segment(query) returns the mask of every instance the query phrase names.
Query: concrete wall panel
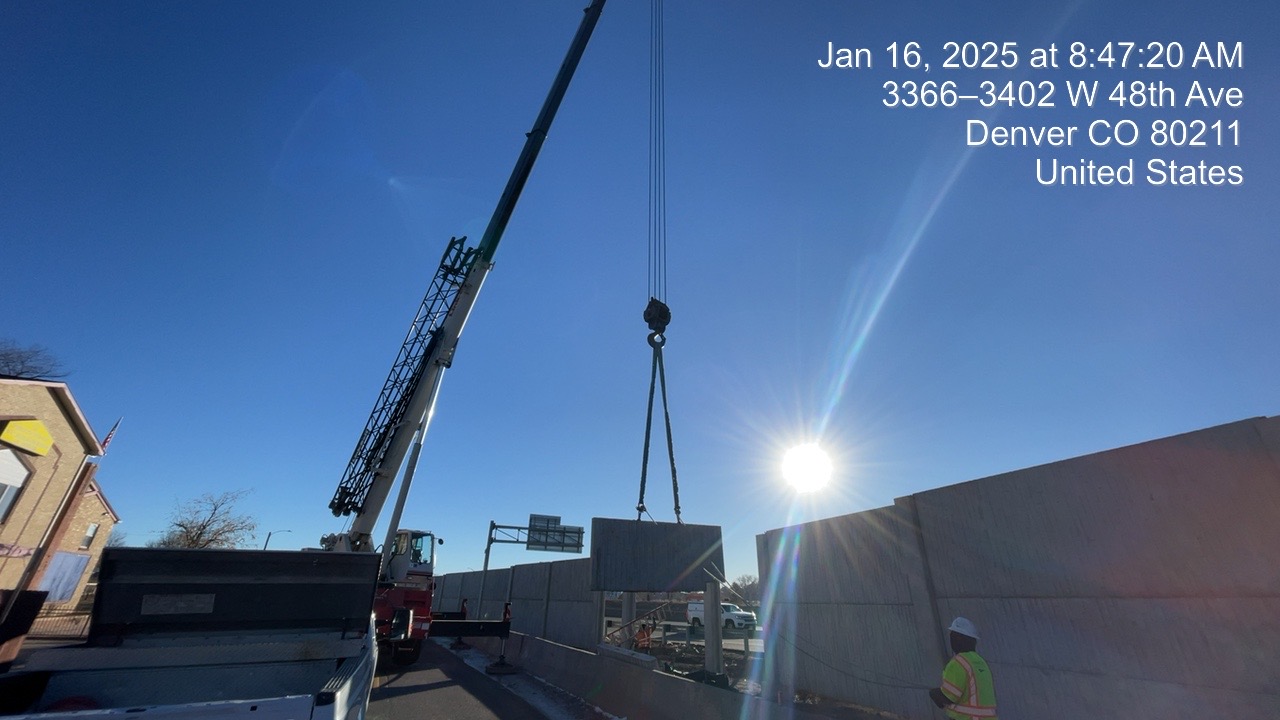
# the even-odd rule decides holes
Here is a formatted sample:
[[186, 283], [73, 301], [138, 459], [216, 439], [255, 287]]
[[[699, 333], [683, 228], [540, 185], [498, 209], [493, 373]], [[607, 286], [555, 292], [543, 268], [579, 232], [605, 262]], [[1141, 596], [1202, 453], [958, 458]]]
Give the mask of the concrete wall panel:
[[1262, 695], [1144, 680], [1137, 680], [1093, 673], [1077, 673], [1056, 669], [1048, 670], [989, 662], [996, 681], [1000, 717], [1069, 720], [1082, 717], [1103, 718], [1197, 718], [1217, 717], [1247, 720], [1264, 720], [1276, 717], [1275, 694]]
[[433, 594], [433, 611], [459, 611], [462, 595], [462, 577], [456, 573], [435, 577], [435, 590]]
[[1256, 419], [1255, 424], [1260, 436], [1261, 442], [1267, 447], [1274, 465], [1280, 469], [1280, 416], [1276, 417]]
[[724, 576], [724, 567], [721, 527], [715, 526], [598, 518], [593, 518], [591, 529], [591, 589], [602, 591], [695, 591], [704, 588], [709, 578]]
[[581, 601], [590, 600], [592, 596], [590, 587], [591, 565], [590, 558], [561, 561], [550, 564], [550, 584], [551, 590], [550, 599], [559, 600]]
[[552, 563], [550, 567], [550, 598], [546, 624], [546, 640], [578, 648], [593, 648], [600, 640], [602, 631], [601, 602], [599, 593], [593, 592], [590, 587], [592, 565], [590, 557]]
[[935, 711], [919, 705], [923, 687], [937, 685], [945, 659], [943, 626], [956, 614], [975, 620], [984, 636], [978, 648], [993, 666], [1001, 716], [1053, 720], [1080, 717], [1275, 718], [1280, 694], [1280, 546], [1280, 417], [1240, 422], [934, 490], [899, 500], [894, 507], [772, 531], [757, 537], [758, 561], [766, 594], [765, 625], [795, 647], [775, 648], [775, 666], [786, 670], [796, 687], [914, 717], [932, 717]]
[[806, 603], [796, 608], [794, 633], [783, 627], [771, 626], [766, 634], [776, 634], [780, 659], [793, 652], [797, 659], [794, 687], [828, 697], [857, 697], [859, 703], [910, 717], [929, 717], [929, 706], [925, 691], [942, 668], [925, 667], [914, 643], [903, 641], [914, 637], [914, 621], [911, 607], [905, 605], [814, 604]]
[[537, 637], [544, 636], [549, 608], [548, 600], [551, 563], [539, 563], [528, 565], [520, 565], [512, 567], [512, 630]]
[[595, 619], [599, 617], [599, 605], [593, 601], [551, 601], [546, 624], [546, 639], [568, 646], [585, 649], [594, 648], [601, 640], [601, 624]]
[[1104, 675], [1156, 682], [1202, 686], [1248, 693], [1280, 692], [1280, 672], [1267, 657], [1280, 646], [1280, 598], [1065, 598], [1047, 599], [971, 599], [939, 601], [946, 618], [961, 614], [975, 621], [983, 638], [979, 646], [986, 657], [999, 658], [1003, 663], [1040, 669]]
[[[512, 604], [512, 626], [515, 631], [524, 633], [535, 632], [551, 641], [579, 648], [592, 648], [600, 641], [602, 620], [599, 594], [590, 590], [591, 567], [589, 557], [571, 560], [518, 566], [512, 568], [490, 569], [486, 580], [483, 604], [488, 619], [500, 619], [509, 590]], [[447, 574], [437, 578], [438, 598], [435, 609], [456, 610], [461, 599], [468, 598], [471, 619], [479, 619], [478, 603], [482, 571]]]
[[459, 574], [461, 587], [460, 598], [468, 601], [469, 611], [469, 618], [474, 619], [478, 618], [478, 609], [477, 604], [480, 597], [480, 593], [482, 577], [482, 571], [470, 571], [468, 572]]
[[1253, 420], [1235, 423], [917, 494], [934, 581], [940, 596], [1056, 597], [1061, 596], [1187, 596], [1280, 593], [1280, 521], [1280, 476]]
[[[809, 602], [892, 603], [910, 603], [910, 591], [904, 570], [901, 544], [906, 541], [904, 511], [891, 507], [800, 525], [797, 530], [777, 530], [766, 533], [768, 548], [781, 548], [782, 557], [766, 557], [769, 567], [761, 569], [761, 577], [773, 577], [775, 565], [785, 571], [779, 582], [791, 583], [797, 593]], [[793, 579], [785, 578], [793, 572]]]
[[[499, 568], [480, 573], [483, 583], [483, 597], [473, 597], [469, 603], [474, 619], [501, 620], [511, 587], [511, 579], [512, 573], [510, 568]], [[478, 606], [478, 601], [483, 607]]]

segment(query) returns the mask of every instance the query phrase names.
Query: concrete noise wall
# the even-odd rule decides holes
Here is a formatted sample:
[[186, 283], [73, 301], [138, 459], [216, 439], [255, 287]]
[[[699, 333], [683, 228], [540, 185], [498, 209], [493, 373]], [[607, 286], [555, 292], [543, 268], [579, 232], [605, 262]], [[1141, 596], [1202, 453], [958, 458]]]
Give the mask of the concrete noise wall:
[[[603, 622], [600, 595], [590, 590], [591, 567], [589, 557], [556, 562], [521, 565], [500, 569], [490, 569], [484, 583], [484, 619], [501, 620], [504, 603], [510, 598], [514, 631], [577, 648], [593, 648], [600, 642]], [[462, 598], [468, 598], [471, 619], [482, 619], [477, 607], [482, 571], [473, 571], [437, 576], [433, 610], [457, 610]]]
[[910, 685], [937, 686], [945, 656], [943, 626], [957, 614], [975, 621], [982, 636], [978, 649], [992, 666], [1001, 716], [1053, 719], [1082, 717], [1274, 718], [1280, 703], [1280, 421], [1262, 417], [920, 493], [887, 508], [765, 533], [758, 540], [761, 577], [775, 596], [774, 610], [765, 609], [768, 628], [779, 623], [781, 652], [786, 650], [786, 622], [794, 626], [793, 659], [786, 681], [813, 692], [859, 702], [910, 717], [933, 717], [932, 705], [919, 705], [924, 691]]
[[900, 507], [890, 507], [772, 531], [758, 537], [758, 556], [763, 592], [763, 625], [769, 677], [763, 678], [766, 695], [802, 690], [851, 701], [914, 718], [933, 717], [925, 689], [940, 671], [941, 647], [927, 658], [919, 652], [937, 632], [932, 618], [921, 621], [917, 616], [928, 608], [928, 596], [911, 581], [923, 577], [915, 549], [915, 535], [908, 513]]

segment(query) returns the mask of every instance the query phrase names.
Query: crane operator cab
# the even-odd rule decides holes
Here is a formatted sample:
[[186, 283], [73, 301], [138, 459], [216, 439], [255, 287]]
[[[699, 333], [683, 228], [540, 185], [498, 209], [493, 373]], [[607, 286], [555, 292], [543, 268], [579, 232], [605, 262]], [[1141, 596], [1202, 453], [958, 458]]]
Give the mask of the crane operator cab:
[[388, 569], [388, 578], [391, 582], [415, 585], [430, 586], [434, 572], [435, 554], [435, 544], [443, 544], [443, 539], [437, 539], [432, 532], [407, 529], [399, 529], [396, 534]]

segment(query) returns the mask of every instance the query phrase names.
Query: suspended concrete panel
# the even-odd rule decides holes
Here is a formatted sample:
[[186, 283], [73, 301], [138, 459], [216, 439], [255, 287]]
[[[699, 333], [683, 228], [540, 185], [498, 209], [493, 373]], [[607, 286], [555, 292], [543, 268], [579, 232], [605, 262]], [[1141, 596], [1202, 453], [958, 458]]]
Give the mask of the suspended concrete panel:
[[705, 589], [707, 581], [725, 576], [721, 526], [699, 525], [599, 518], [593, 518], [591, 536], [591, 589], [613, 591], [696, 591]]

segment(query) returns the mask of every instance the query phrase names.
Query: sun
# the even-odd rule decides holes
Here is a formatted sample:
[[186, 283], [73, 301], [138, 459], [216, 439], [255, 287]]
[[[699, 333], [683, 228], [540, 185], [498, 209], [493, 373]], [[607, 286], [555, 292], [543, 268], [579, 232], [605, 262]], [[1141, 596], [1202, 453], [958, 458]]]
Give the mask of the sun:
[[784, 478], [797, 492], [806, 493], [821, 489], [829, 483], [833, 469], [829, 456], [815, 443], [807, 443], [793, 447], [785, 453], [782, 462], [782, 470]]

